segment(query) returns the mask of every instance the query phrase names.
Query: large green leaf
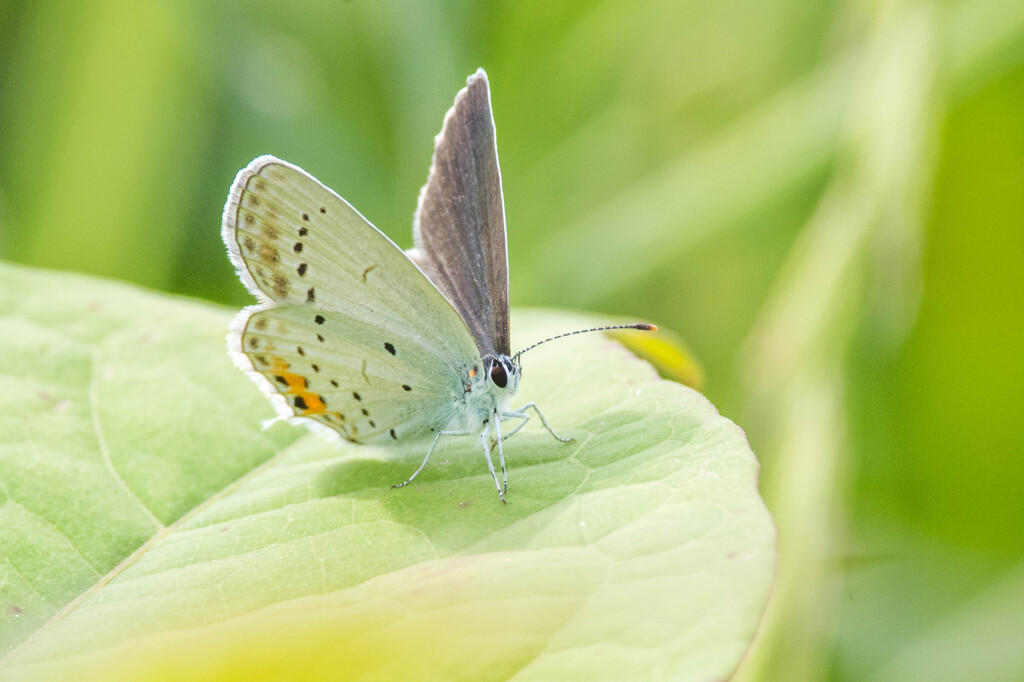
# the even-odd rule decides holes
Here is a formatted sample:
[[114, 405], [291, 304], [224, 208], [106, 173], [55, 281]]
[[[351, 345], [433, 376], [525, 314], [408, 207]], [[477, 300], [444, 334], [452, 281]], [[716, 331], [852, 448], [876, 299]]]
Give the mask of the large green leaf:
[[[757, 492], [757, 464], [742, 433], [698, 393], [664, 379], [614, 341], [595, 333], [553, 343], [526, 355], [520, 398], [538, 402], [553, 425], [577, 441], [563, 445], [532, 423], [505, 445], [510, 467], [509, 505], [500, 504], [474, 439], [445, 441], [413, 486], [392, 490], [420, 461], [425, 443], [389, 448], [330, 444], [294, 425], [259, 426], [272, 412], [268, 402], [228, 359], [223, 341], [231, 311], [78, 276], [0, 267], [0, 562], [0, 679], [43, 679], [149, 679], [274, 677], [557, 678], [566, 676], [704, 679], [728, 676], [750, 643], [770, 590], [774, 558], [774, 528]], [[517, 345], [594, 320], [535, 310], [514, 316]]]

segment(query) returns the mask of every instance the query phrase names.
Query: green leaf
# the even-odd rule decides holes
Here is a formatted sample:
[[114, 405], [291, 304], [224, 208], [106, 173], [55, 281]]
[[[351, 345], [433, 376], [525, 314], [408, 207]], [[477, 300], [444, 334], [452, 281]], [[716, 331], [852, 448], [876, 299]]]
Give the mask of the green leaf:
[[[420, 463], [426, 443], [386, 448], [330, 444], [294, 425], [259, 426], [273, 414], [268, 402], [227, 358], [224, 337], [232, 311], [73, 275], [3, 266], [0, 270], [0, 401], [0, 643], [8, 653], [0, 664], [3, 679], [207, 679], [273, 677], [555, 678], [577, 676], [701, 679], [729, 676], [751, 641], [769, 593], [774, 565], [774, 528], [757, 492], [757, 464], [741, 431], [696, 392], [658, 377], [650, 367], [603, 334], [584, 335], [546, 345], [526, 355], [521, 400], [538, 402], [553, 427], [577, 440], [562, 445], [533, 422], [507, 443], [510, 505], [499, 503], [475, 438], [448, 439], [412, 486], [392, 491]], [[591, 317], [523, 310], [514, 319], [515, 345], [596, 322]]]

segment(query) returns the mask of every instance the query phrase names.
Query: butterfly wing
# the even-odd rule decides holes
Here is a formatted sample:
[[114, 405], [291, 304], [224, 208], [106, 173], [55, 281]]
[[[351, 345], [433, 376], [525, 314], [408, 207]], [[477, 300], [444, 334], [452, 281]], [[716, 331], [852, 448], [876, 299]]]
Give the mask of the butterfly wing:
[[255, 380], [283, 417], [304, 417], [353, 441], [389, 441], [417, 437], [447, 425], [464, 390], [463, 378], [479, 359], [471, 334], [452, 305], [396, 245], [339, 196], [299, 168], [270, 156], [258, 157], [237, 175], [224, 211], [222, 235], [241, 280], [261, 302], [238, 313], [228, 338], [235, 362]]
[[480, 354], [509, 354], [508, 268], [503, 198], [487, 76], [482, 69], [468, 79], [466, 88], [460, 91], [445, 119], [441, 133], [435, 139], [435, 152], [427, 182], [421, 191], [414, 223], [414, 260], [453, 304], [469, 328]]

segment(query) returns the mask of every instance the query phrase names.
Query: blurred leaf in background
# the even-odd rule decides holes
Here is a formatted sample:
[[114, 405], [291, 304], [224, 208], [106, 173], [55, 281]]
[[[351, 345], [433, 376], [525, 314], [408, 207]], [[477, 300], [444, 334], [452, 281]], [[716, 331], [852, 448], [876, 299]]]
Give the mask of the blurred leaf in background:
[[679, 333], [703, 365], [706, 393], [725, 415], [742, 424], [762, 461], [763, 490], [779, 526], [781, 575], [760, 639], [740, 675], [747, 679], [1010, 679], [1024, 677], [1024, 578], [1024, 286], [1024, 4], [1018, 0], [674, 1], [626, 3], [462, 2], [144, 2], [32, 3], [0, 2], [0, 257], [24, 263], [90, 272], [223, 302], [248, 303], [224, 255], [217, 226], [233, 173], [258, 154], [273, 153], [303, 166], [338, 191], [401, 245], [409, 245], [411, 216], [442, 115], [467, 75], [483, 65], [491, 79], [507, 206], [513, 304], [573, 307], [652, 320]]

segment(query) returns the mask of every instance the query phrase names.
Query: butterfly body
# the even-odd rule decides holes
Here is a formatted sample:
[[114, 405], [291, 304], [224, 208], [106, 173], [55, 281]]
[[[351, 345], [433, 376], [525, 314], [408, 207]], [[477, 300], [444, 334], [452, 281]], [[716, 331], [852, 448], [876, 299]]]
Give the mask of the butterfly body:
[[[501, 500], [508, 483], [499, 484], [490, 455], [496, 447], [503, 474], [505, 470], [502, 442], [528, 421], [527, 409], [533, 409], [551, 434], [562, 441], [533, 404], [510, 410], [521, 376], [521, 366], [509, 348], [508, 268], [503, 203], [487, 77], [481, 69], [467, 80], [436, 139], [434, 159], [414, 217], [414, 249], [404, 252], [342, 198], [298, 167], [269, 155], [258, 157], [236, 175], [225, 207], [221, 233], [242, 282], [260, 301], [237, 314], [228, 337], [229, 350], [237, 365], [252, 377], [270, 399], [280, 418], [300, 421], [311, 429], [357, 443], [391, 444], [422, 440], [431, 443], [422, 464], [402, 486], [410, 482], [424, 467], [441, 436], [477, 435]], [[511, 418], [521, 423], [503, 435], [500, 423]]]

